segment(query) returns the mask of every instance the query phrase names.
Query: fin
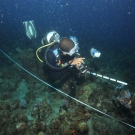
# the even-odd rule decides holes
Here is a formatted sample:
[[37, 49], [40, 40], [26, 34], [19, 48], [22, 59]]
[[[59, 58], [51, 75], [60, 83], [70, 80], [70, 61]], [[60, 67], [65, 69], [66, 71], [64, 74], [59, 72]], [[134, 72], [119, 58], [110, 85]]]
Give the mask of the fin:
[[29, 39], [32, 39], [37, 37], [37, 33], [34, 25], [34, 21], [32, 19], [31, 21], [27, 21], [23, 22], [23, 23], [25, 27], [26, 34]]

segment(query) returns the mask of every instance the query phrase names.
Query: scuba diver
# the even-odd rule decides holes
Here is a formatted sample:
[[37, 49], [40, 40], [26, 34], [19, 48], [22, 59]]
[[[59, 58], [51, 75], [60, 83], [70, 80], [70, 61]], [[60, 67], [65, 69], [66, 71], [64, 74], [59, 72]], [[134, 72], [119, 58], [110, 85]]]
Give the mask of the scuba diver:
[[[88, 69], [87, 68], [84, 63], [84, 59], [86, 58], [80, 57], [80, 55], [78, 52], [79, 47], [78, 46], [78, 40], [76, 37], [72, 36], [71, 35], [68, 39], [67, 37], [60, 38], [60, 35], [55, 31], [51, 31], [41, 40], [41, 44], [44, 46], [39, 47], [36, 51], [36, 55], [39, 61], [45, 63], [44, 65], [46, 65], [43, 67], [47, 67], [47, 73], [49, 70], [49, 73], [52, 79], [55, 80], [56, 80], [62, 77], [67, 72], [72, 68], [73, 69], [77, 69], [80, 75], [81, 74], [86, 73]], [[29, 39], [35, 42], [36, 36], [37, 38], [37, 33], [35, 27], [34, 22], [32, 19], [31, 21], [27, 21], [23, 22], [23, 23], [25, 27], [26, 34]], [[96, 49], [92, 48], [90, 52], [92, 57], [99, 57], [100, 55], [100, 51], [99, 53]], [[46, 48], [44, 56], [44, 60], [40, 59], [39, 54], [39, 52], [43, 52], [40, 50], [44, 48]], [[44, 44], [48, 43], [47, 44], [47, 45]], [[41, 56], [41, 53], [40, 54]]]
[[62, 77], [67, 72], [68, 72], [71, 67], [76, 67], [79, 71], [83, 68], [81, 67], [84, 63], [84, 59], [86, 58], [80, 57], [80, 54], [78, 52], [79, 47], [78, 46], [78, 41], [76, 37], [70, 36], [70, 38], [64, 37], [60, 39], [60, 35], [55, 31], [52, 31], [48, 33], [46, 37], [41, 40], [41, 43], [44, 45], [47, 41], [47, 47], [45, 51], [44, 58], [44, 62], [47, 68], [47, 71], [49, 71], [50, 77], [54, 80], [56, 80]]
[[[64, 76], [66, 72], [70, 71], [71, 67], [73, 69], [77, 69], [78, 74], [82, 74], [86, 73], [88, 69], [87, 68], [85, 65], [84, 60], [86, 58], [80, 57], [80, 55], [78, 52], [79, 49], [78, 44], [78, 40], [76, 37], [72, 36], [71, 35], [68, 39], [67, 37], [60, 38], [60, 35], [55, 31], [51, 31], [41, 40], [41, 44], [44, 45], [38, 49], [36, 53], [38, 58], [41, 62], [43, 62], [38, 56], [38, 51], [42, 48], [47, 47], [47, 49], [45, 51], [44, 58], [44, 62], [47, 68], [47, 71], [49, 71], [50, 77], [54, 80], [56, 80]], [[98, 57], [101, 55], [97, 55], [95, 54], [100, 53], [95, 49], [93, 49], [92, 57], [93, 56]], [[49, 43], [46, 45], [44, 44]]]

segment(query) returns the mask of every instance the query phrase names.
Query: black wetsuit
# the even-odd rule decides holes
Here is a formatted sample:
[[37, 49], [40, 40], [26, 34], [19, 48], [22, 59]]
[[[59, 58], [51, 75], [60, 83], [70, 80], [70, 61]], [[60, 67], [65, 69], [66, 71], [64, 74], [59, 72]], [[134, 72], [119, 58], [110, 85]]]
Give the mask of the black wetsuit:
[[[47, 66], [47, 71], [49, 71], [50, 77], [54, 80], [56, 80], [60, 78], [64, 75], [69, 71], [70, 65], [68, 63], [69, 61], [74, 59], [74, 56], [63, 55], [61, 51], [58, 48], [58, 44], [54, 44], [56, 45], [52, 45], [51, 47], [48, 47], [45, 53], [45, 62]], [[62, 64], [58, 64], [58, 61], [62, 62], [60, 63]], [[55, 52], [57, 53], [54, 53]]]

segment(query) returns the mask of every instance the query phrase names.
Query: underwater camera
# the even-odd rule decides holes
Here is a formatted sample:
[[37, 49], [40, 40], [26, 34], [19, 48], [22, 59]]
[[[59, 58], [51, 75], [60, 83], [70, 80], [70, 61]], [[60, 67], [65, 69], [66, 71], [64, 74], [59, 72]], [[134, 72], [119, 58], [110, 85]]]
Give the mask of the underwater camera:
[[88, 69], [87, 66], [86, 66], [83, 64], [82, 63], [79, 67], [79, 74], [82, 74], [87, 73]]

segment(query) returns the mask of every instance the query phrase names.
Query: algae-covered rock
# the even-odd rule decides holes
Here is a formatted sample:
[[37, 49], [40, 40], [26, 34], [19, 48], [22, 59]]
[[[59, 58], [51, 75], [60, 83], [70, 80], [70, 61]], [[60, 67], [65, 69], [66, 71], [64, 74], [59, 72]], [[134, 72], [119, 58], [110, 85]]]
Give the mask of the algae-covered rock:
[[0, 83], [4, 82], [3, 81], [2, 77], [1, 79], [0, 77]]
[[71, 131], [70, 126], [66, 126], [68, 125], [62, 127], [62, 134], [65, 135], [71, 135]]
[[80, 95], [81, 100], [85, 102], [86, 103], [88, 103], [88, 99], [90, 95], [91, 96], [94, 91], [97, 90], [101, 89], [101, 86], [95, 83], [89, 83], [91, 84], [86, 84], [88, 85], [83, 86], [83, 92], [81, 97]]
[[14, 49], [19, 53], [23, 52], [22, 51], [18, 46], [17, 48]]
[[38, 135], [45, 135], [45, 133], [41, 131], [41, 132], [38, 133]]
[[25, 108], [27, 107], [27, 101], [26, 100], [22, 98], [23, 99], [20, 99], [19, 103], [20, 107]]
[[64, 109], [62, 109], [59, 114], [59, 118], [62, 119], [64, 119], [66, 117], [67, 113]]
[[24, 98], [26, 94], [29, 90], [28, 89], [28, 85], [25, 79], [22, 79], [20, 83], [18, 83], [18, 89], [17, 87], [16, 91], [13, 92], [12, 95], [14, 98], [15, 99], [19, 99]]
[[88, 130], [88, 126], [86, 122], [82, 121], [80, 122], [79, 122], [77, 126], [77, 130], [82, 133], [89, 131]]

